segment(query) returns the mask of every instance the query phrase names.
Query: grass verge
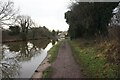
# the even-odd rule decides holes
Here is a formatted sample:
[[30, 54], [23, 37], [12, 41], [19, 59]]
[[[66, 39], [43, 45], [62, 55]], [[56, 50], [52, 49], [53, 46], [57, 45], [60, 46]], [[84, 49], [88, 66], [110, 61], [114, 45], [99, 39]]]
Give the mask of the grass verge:
[[[51, 48], [48, 52], [48, 56], [51, 56], [49, 58], [49, 62], [52, 63], [54, 62], [57, 56], [57, 55], [59, 48], [60, 44], [61, 46], [62, 41], [59, 42]], [[41, 77], [46, 78], [50, 78], [50, 76], [52, 72], [52, 69], [53, 68], [49, 67], [43, 72], [43, 76]]]
[[114, 78], [118, 77], [116, 75], [116, 65], [113, 65], [107, 62], [105, 55], [102, 53], [104, 53], [106, 49], [104, 49], [100, 47], [93, 42], [89, 41], [87, 41], [81, 40], [83, 41], [76, 40], [72, 40], [74, 41], [69, 41], [70, 44], [73, 52], [73, 55], [75, 59], [80, 65], [81, 67], [82, 65], [83, 70], [82, 70], [85, 75], [86, 76], [90, 78]]
[[55, 62], [55, 58], [56, 59], [59, 48], [59, 47], [62, 42], [61, 40], [60, 42], [59, 42], [55, 45], [48, 51], [48, 52], [49, 57], [50, 55], [49, 60], [51, 64], [54, 60]]
[[49, 67], [43, 72], [43, 74], [42, 78], [50, 78], [50, 74], [52, 73], [52, 69], [53, 68]]

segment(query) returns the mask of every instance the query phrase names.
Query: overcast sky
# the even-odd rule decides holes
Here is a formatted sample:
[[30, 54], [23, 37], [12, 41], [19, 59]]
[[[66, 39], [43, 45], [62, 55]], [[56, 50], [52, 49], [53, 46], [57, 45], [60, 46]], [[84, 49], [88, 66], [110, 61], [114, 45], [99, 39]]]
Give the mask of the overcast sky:
[[68, 26], [66, 22], [65, 23], [64, 14], [68, 9], [68, 7], [70, 0], [12, 0], [14, 3], [16, 8], [20, 8], [20, 14], [28, 15], [31, 16], [32, 20], [33, 18], [33, 21], [42, 26], [46, 26], [47, 28], [51, 30], [53, 29], [58, 30], [63, 30], [61, 31], [68, 30]]

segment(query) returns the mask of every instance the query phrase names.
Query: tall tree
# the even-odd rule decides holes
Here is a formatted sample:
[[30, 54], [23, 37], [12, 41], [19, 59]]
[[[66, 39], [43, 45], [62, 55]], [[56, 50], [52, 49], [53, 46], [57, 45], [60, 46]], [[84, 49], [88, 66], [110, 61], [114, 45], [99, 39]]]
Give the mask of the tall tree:
[[20, 15], [18, 17], [17, 15], [16, 22], [18, 23], [21, 28], [21, 35], [23, 40], [25, 41], [27, 38], [28, 29], [34, 24], [30, 16]]
[[87, 37], [95, 37], [97, 34], [97, 36], [99, 35], [106, 36], [107, 34], [107, 26], [109, 22], [111, 17], [112, 17], [112, 10], [119, 4], [116, 2], [111, 2], [113, 3], [107, 2], [98, 2], [100, 3], [96, 2], [77, 2], [73, 4], [70, 8], [70, 10], [65, 13], [65, 17], [66, 21], [69, 25], [69, 31], [68, 31], [71, 37], [72, 38]]

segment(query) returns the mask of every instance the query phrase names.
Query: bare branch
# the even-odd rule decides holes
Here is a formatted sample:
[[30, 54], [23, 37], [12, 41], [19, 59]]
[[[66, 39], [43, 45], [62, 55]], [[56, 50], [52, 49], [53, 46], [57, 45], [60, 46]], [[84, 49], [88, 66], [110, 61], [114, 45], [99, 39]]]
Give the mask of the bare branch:
[[1, 22], [3, 26], [4, 25], [8, 24], [7, 21], [9, 21], [13, 19], [14, 19], [15, 14], [18, 12], [18, 11], [14, 9], [14, 3], [11, 1], [6, 1], [8, 2], [2, 1], [0, 1], [0, 24]]
[[20, 15], [18, 16], [17, 16], [15, 21], [17, 22], [17, 23], [21, 28], [22, 39], [24, 40], [28, 39], [27, 38], [28, 29], [33, 25], [33, 22], [31, 18], [29, 17], [31, 16]]

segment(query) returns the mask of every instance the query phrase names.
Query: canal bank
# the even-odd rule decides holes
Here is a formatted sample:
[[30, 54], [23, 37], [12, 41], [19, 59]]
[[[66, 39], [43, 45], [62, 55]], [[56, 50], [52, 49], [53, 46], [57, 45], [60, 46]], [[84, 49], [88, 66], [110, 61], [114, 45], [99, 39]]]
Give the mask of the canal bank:
[[43, 61], [38, 67], [35, 71], [33, 75], [32, 74], [32, 78], [45, 78], [49, 77], [52, 71], [51, 68], [51, 64], [56, 58], [58, 51], [60, 45], [62, 41], [59, 42], [55, 45], [49, 50], [47, 55], [45, 59]]
[[112, 78], [110, 79], [114, 78], [118, 78], [119, 75], [118, 74], [119, 68], [118, 70], [119, 66], [114, 63], [109, 62], [108, 58], [109, 59], [110, 59], [114, 60], [113, 59], [112, 57], [116, 58], [114, 57], [116, 56], [112, 56], [110, 58], [109, 54], [112, 55], [111, 54], [116, 52], [112, 51], [112, 53], [108, 52], [108, 51], [112, 50], [111, 47], [115, 47], [112, 45], [115, 45], [111, 42], [112, 43], [106, 42], [99, 42], [95, 43], [94, 41], [90, 40], [80, 39], [76, 39], [78, 40], [73, 40], [68, 42], [70, 43], [73, 54], [74, 57], [77, 63], [81, 66], [81, 70], [84, 76], [88, 78]]

